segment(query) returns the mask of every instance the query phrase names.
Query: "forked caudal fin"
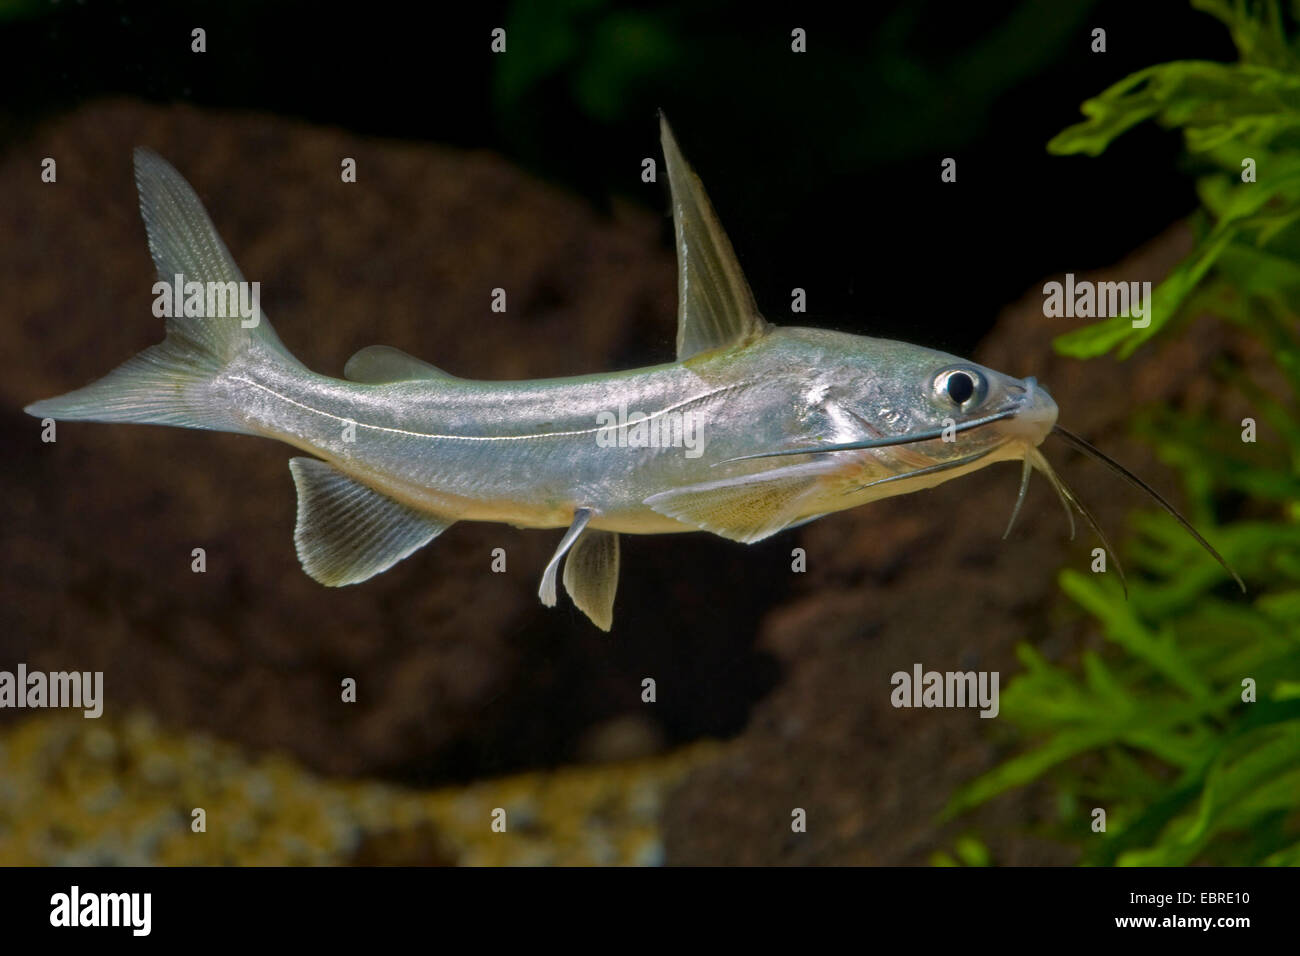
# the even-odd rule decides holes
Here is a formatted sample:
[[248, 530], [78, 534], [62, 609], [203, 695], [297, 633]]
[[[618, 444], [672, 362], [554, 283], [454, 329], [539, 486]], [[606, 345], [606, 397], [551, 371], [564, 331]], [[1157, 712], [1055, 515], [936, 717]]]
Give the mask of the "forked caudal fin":
[[[33, 403], [24, 410], [37, 417], [64, 420], [149, 423], [239, 432], [249, 431], [213, 384], [221, 370], [256, 346], [285, 364], [300, 365], [283, 346], [259, 308], [246, 318], [228, 311], [225, 317], [186, 316], [180, 302], [174, 302], [164, 341], [139, 353], [96, 382], [61, 396]], [[134, 153], [136, 183], [150, 250], [162, 283], [193, 283], [221, 284], [223, 295], [245, 281], [192, 188], [163, 158], [140, 147]]]

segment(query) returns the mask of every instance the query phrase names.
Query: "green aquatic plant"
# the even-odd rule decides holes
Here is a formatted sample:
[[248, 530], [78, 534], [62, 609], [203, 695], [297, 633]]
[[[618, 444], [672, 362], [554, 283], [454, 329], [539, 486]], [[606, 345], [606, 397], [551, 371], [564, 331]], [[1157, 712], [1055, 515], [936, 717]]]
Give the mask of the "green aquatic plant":
[[[1197, 245], [1153, 291], [1149, 327], [1138, 328], [1124, 315], [1058, 337], [1058, 352], [1083, 359], [1114, 352], [1125, 358], [1150, 339], [1175, 337], [1192, 319], [1209, 314], [1259, 343], [1251, 367], [1225, 356], [1209, 371], [1226, 391], [1235, 389], [1252, 410], [1241, 424], [1207, 413], [1155, 411], [1138, 420], [1139, 431], [1182, 476], [1191, 513], [1251, 587], [1245, 600], [1228, 587], [1212, 562], [1163, 513], [1137, 516], [1132, 548], [1141, 580], [1127, 602], [1107, 576], [1062, 572], [1064, 593], [1096, 619], [1109, 643], [1102, 653], [1085, 652], [1076, 667], [1052, 663], [1027, 644], [1018, 650], [1025, 669], [1003, 692], [1000, 712], [1033, 744], [953, 795], [949, 817], [1041, 777], [1058, 788], [1060, 812], [1056, 835], [1079, 847], [1083, 863], [1106, 865], [1259, 864], [1300, 865], [1300, 36], [1300, 3], [1284, 13], [1276, 2], [1192, 0], [1228, 26], [1240, 55], [1238, 63], [1178, 61], [1142, 69], [1082, 105], [1086, 119], [1049, 142], [1051, 153], [1098, 155], [1125, 131], [1147, 120], [1182, 133], [1202, 207], [1193, 217]], [[1095, 808], [1105, 809], [1105, 831], [1094, 830]]]

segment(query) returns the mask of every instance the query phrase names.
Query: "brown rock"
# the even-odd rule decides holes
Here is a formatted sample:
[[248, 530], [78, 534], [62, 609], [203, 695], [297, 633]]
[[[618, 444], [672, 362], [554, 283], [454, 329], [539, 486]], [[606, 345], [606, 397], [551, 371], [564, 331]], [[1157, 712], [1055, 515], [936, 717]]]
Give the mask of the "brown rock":
[[[941, 828], [936, 819], [952, 792], [1008, 755], [1009, 736], [997, 720], [982, 720], [974, 710], [896, 709], [890, 704], [891, 675], [920, 663], [928, 670], [997, 670], [1004, 686], [1020, 668], [1013, 649], [1027, 641], [1053, 659], [1099, 641], [1089, 621], [1060, 595], [1055, 582], [1061, 567], [1086, 568], [1095, 541], [1082, 526], [1077, 541], [1068, 542], [1060, 506], [1044, 480], [1037, 476], [1011, 539], [1000, 540], [1015, 496], [1019, 468], [1008, 463], [909, 497], [828, 517], [800, 532], [809, 562], [796, 596], [764, 618], [759, 645], [777, 655], [786, 671], [778, 689], [758, 705], [744, 733], [729, 743], [718, 763], [697, 769], [669, 803], [667, 825], [668, 863], [922, 864], [975, 822], [992, 838], [995, 863], [1067, 862], [1065, 851], [1024, 835], [1052, 811], [1042, 787], [1003, 797], [971, 818]], [[1208, 363], [1226, 347], [1252, 352], [1213, 322], [1200, 322], [1165, 347], [1148, 346], [1126, 363], [1106, 358], [1083, 362], [1055, 355], [1050, 340], [1079, 321], [1043, 318], [1041, 290], [1035, 289], [1004, 313], [975, 359], [1016, 376], [1035, 374], [1059, 402], [1062, 423], [1083, 434], [1176, 501], [1176, 475], [1125, 433], [1135, 409], [1155, 403], [1218, 400]], [[1044, 451], [1120, 544], [1126, 513], [1147, 504], [1114, 476], [1049, 439]], [[1158, 280], [1191, 248], [1189, 231], [1178, 226], [1099, 279]], [[807, 834], [791, 833], [792, 809], [807, 810]], [[1233, 406], [1218, 410], [1225, 427], [1236, 428], [1242, 409]]]

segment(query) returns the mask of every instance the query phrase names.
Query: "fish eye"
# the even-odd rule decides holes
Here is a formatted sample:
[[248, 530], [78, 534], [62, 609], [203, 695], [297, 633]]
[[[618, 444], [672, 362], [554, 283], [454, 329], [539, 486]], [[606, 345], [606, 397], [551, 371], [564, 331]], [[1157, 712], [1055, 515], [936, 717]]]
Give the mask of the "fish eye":
[[974, 394], [974, 383], [969, 375], [959, 372], [955, 372], [947, 377], [946, 391], [950, 399], [958, 405], [962, 404]]
[[983, 376], [973, 369], [958, 368], [945, 370], [937, 375], [934, 381], [935, 394], [956, 407], [975, 406], [982, 402], [987, 389]]

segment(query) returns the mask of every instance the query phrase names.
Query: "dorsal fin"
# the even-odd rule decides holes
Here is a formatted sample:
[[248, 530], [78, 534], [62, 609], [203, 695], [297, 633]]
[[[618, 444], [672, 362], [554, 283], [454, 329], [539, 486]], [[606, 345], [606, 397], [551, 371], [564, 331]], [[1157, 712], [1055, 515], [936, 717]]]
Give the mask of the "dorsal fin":
[[432, 365], [393, 347], [376, 345], [361, 349], [351, 357], [345, 365], [344, 377], [355, 382], [375, 384], [416, 379], [446, 379], [455, 377]]
[[661, 136], [672, 200], [678, 268], [678, 307], [677, 358], [682, 361], [698, 353], [721, 347], [741, 344], [762, 335], [769, 327], [758, 311], [751, 292], [728, 239], [713, 210], [702, 183], [681, 154], [666, 118], [661, 114]]

